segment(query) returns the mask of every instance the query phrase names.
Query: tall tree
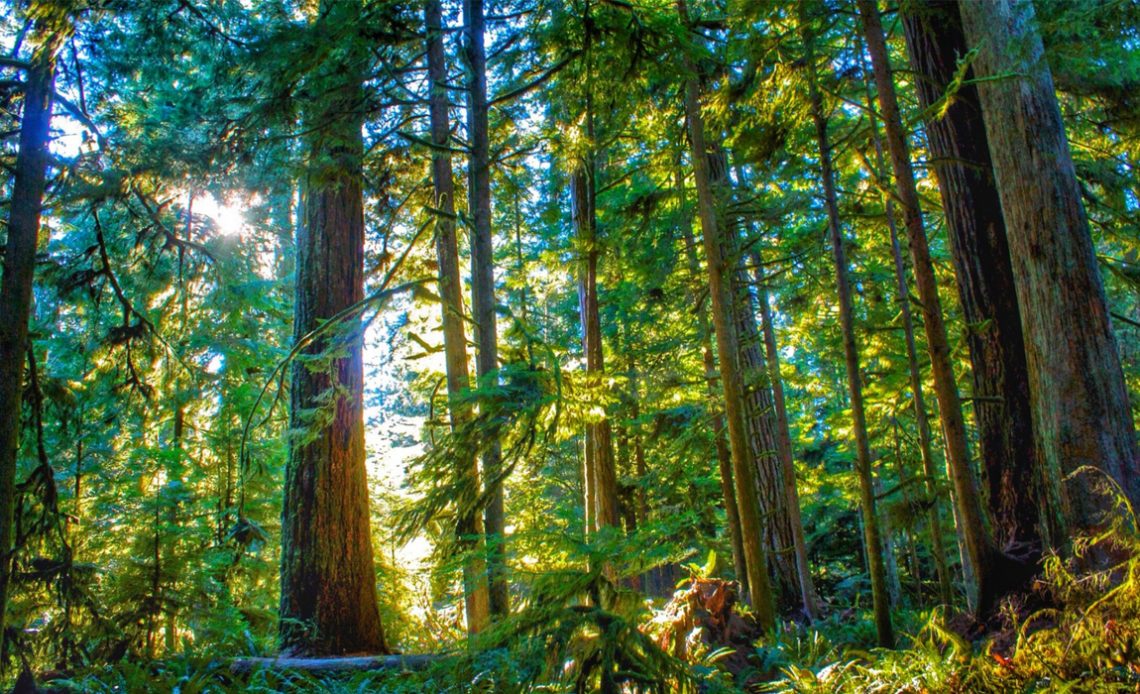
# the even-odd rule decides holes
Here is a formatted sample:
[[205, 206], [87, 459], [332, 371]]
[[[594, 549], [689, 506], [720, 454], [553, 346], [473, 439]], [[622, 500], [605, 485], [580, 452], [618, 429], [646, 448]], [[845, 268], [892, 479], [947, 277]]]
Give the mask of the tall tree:
[[702, 360], [707, 390], [707, 397], [718, 467], [722, 497], [724, 504], [735, 573], [744, 593], [749, 593], [748, 578], [739, 513], [737, 504], [731, 454], [726, 436], [724, 417], [718, 395], [718, 373], [712, 343], [712, 333], [706, 308], [700, 298], [708, 284], [701, 272], [696, 244], [692, 231], [692, 217], [685, 199], [684, 177], [679, 160], [674, 175], [675, 188], [678, 201], [679, 226], [691, 284], [690, 295], [697, 313], [697, 331], [702, 344]]
[[738, 215], [732, 214], [733, 185], [729, 175], [729, 159], [723, 147], [713, 144], [707, 158], [710, 184], [713, 193], [718, 223], [724, 225], [721, 253], [733, 270], [725, 275], [731, 299], [731, 319], [735, 327], [737, 350], [736, 355], [750, 456], [753, 465], [759, 509], [764, 518], [766, 552], [773, 582], [773, 594], [780, 605], [797, 604], [802, 594], [795, 552], [795, 535], [791, 521], [783, 468], [779, 453], [778, 428], [762, 340], [756, 319], [757, 311], [747, 264], [748, 254], [744, 252], [743, 225]]
[[[604, 382], [604, 362], [599, 311], [597, 280], [598, 253], [596, 203], [596, 161], [592, 151], [593, 127], [591, 123], [587, 137], [591, 142], [582, 162], [578, 162], [571, 179], [573, 217], [580, 257], [578, 273], [580, 312], [583, 352], [585, 358], [587, 387], [592, 391], [599, 390]], [[588, 490], [585, 499], [592, 506], [586, 517], [593, 519], [593, 530], [619, 526], [618, 494], [611, 425], [608, 417], [604, 416], [600, 420], [587, 423], [585, 440]], [[587, 121], [592, 123], [592, 106], [587, 104]]]
[[[472, 284], [472, 308], [475, 326], [477, 375], [480, 381], [497, 379], [498, 361], [492, 224], [491, 187], [484, 7], [483, 0], [464, 0], [463, 9], [466, 39], [467, 77], [467, 121], [470, 150], [468, 169], [468, 188], [471, 246]], [[495, 440], [482, 443], [482, 463], [488, 498], [485, 516], [490, 584], [490, 607], [493, 615], [506, 615], [509, 610], [509, 597], [504, 573], [503, 552], [505, 520], [501, 468], [501, 442]]]
[[[764, 529], [756, 494], [754, 462], [750, 456], [738, 362], [739, 347], [735, 324], [732, 318], [732, 294], [728, 274], [735, 270], [722, 253], [726, 231], [718, 218], [709, 169], [710, 148], [705, 140], [704, 121], [701, 110], [700, 91], [692, 60], [686, 57], [685, 109], [698, 197], [698, 215], [701, 223], [712, 304], [712, 315], [717, 348], [733, 468], [751, 602], [762, 628], [771, 628], [775, 622], [767, 563], [763, 545]], [[688, 23], [688, 15], [684, 0], [677, 0], [677, 6], [683, 22]]]
[[947, 455], [947, 464], [954, 487], [961, 535], [973, 569], [976, 586], [976, 610], [987, 615], [1001, 591], [1000, 585], [1009, 574], [1009, 566], [995, 547], [988, 530], [969, 453], [966, 430], [937, 283], [926, 234], [912, 165], [900, 114], [887, 50], [876, 0], [857, 0], [873, 71], [886, 134], [886, 142], [908, 239], [931, 363]]
[[780, 374], [779, 357], [767, 285], [768, 280], [763, 276], [762, 261], [759, 252], [754, 252], [752, 257], [758, 290], [758, 296], [769, 379], [773, 397], [774, 413], [777, 425], [778, 449], [783, 475], [784, 492], [793, 539], [793, 547], [803, 608], [808, 618], [814, 620], [821, 616], [820, 600], [812, 577], [802, 519], [785, 397], [782, 378]]
[[997, 543], [1035, 560], [1042, 551], [1038, 517], [1043, 484], [1034, 437], [1029, 396], [1029, 377], [1014, 275], [999, 194], [995, 184], [981, 108], [971, 66], [960, 80], [958, 60], [968, 52], [956, 1], [949, 0], [915, 0], [902, 15], [911, 64], [917, 75], [916, 87], [923, 110], [930, 154], [940, 185], [959, 295], [966, 321], [973, 376], [973, 406], [988, 494], [988, 507]]
[[35, 44], [27, 66], [19, 140], [9, 207], [7, 236], [0, 289], [0, 646], [4, 641], [6, 612], [13, 569], [17, 494], [16, 479], [25, 363], [28, 357], [28, 337], [35, 263], [49, 158], [50, 128], [57, 52], [65, 37], [67, 22], [66, 11], [62, 5], [55, 8], [38, 7], [42, 15], [35, 21]]
[[[282, 532], [280, 640], [284, 652], [317, 655], [388, 651], [378, 611], [364, 448], [362, 327], [358, 314], [349, 314], [330, 337], [317, 338], [305, 351], [307, 358], [293, 365], [289, 423], [294, 433], [286, 475]], [[323, 323], [363, 300], [364, 216], [362, 182], [364, 96], [362, 86], [370, 53], [358, 33], [362, 7], [356, 1], [322, 0], [314, 28], [330, 37], [326, 56], [310, 79], [320, 86], [306, 116], [310, 129], [304, 195], [304, 219], [298, 230], [294, 338], [298, 343]]]
[[1053, 83], [1030, 0], [997, 0], [959, 5], [967, 43], [978, 51], [974, 64], [991, 159], [1005, 223], [1026, 350], [1034, 431], [1046, 492], [1045, 528], [1051, 544], [1064, 545], [1066, 520], [1079, 530], [1098, 528], [1108, 507], [1098, 475], [1074, 473], [1089, 465], [1116, 481], [1134, 507], [1140, 502], [1140, 460], [1130, 406], [1087, 219]]
[[[429, 102], [432, 154], [432, 173], [435, 202], [435, 235], [444, 342], [445, 362], [450, 421], [453, 432], [460, 432], [471, 420], [471, 411], [464, 394], [470, 386], [459, 259], [456, 235], [453, 174], [450, 151], [450, 121], [441, 6], [440, 0], [428, 0], [425, 4], [425, 22], [427, 30], [427, 54], [430, 89]], [[456, 532], [461, 546], [480, 550], [485, 546], [482, 540], [483, 524], [476, 502], [481, 493], [478, 465], [475, 453], [461, 442], [455, 449], [457, 478], [470, 484], [470, 496], [460, 501]], [[468, 632], [474, 635], [484, 628], [490, 609], [485, 560], [470, 553], [463, 566], [465, 606]]]
[[894, 638], [883, 553], [872, 473], [872, 462], [863, 399], [863, 388], [854, 320], [848, 265], [841, 228], [829, 137], [822, 99], [817, 83], [813, 34], [806, 11], [802, 17], [806, 56], [810, 105], [818, 145], [820, 169], [838, 292], [841, 329], [856, 448], [856, 474], [858, 478], [865, 552], [871, 581], [873, 610], [878, 642], [882, 647], [894, 647]]

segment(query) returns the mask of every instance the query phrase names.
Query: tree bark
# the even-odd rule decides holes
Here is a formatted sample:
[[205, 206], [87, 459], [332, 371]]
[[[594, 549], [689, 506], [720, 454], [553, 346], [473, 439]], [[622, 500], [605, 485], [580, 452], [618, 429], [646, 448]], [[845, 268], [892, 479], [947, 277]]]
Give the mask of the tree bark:
[[677, 191], [681, 232], [692, 286], [691, 295], [697, 317], [698, 334], [702, 344], [702, 355], [705, 378], [707, 386], [710, 420], [713, 434], [722, 494], [732, 551], [734, 572], [741, 587], [742, 594], [749, 594], [748, 577], [738, 508], [737, 504], [731, 455], [726, 435], [724, 418], [718, 398], [718, 373], [711, 341], [712, 335], [707, 314], [696, 287], [706, 287], [707, 283], [701, 274], [690, 215], [686, 211], [683, 176], [679, 164], [675, 174], [675, 187]]
[[[472, 305], [477, 349], [476, 370], [480, 381], [497, 381], [498, 359], [493, 251], [488, 111], [483, 0], [464, 0], [463, 9], [466, 38], [466, 55], [468, 63], [467, 113], [470, 144], [468, 197], [471, 222]], [[505, 511], [501, 475], [501, 443], [496, 440], [484, 442], [482, 460], [484, 477], [487, 486], [488, 502], [485, 512], [491, 613], [497, 617], [509, 614], [509, 597], [504, 570]]]
[[803, 525], [794, 464], [792, 446], [782, 379], [779, 369], [779, 358], [766, 280], [762, 275], [762, 265], [759, 253], [754, 252], [753, 259], [757, 284], [767, 362], [778, 429], [778, 443], [790, 523], [793, 534], [794, 549], [803, 609], [809, 620], [817, 620], [821, 615], [821, 603], [812, 578]]
[[[950, 0], [914, 0], [902, 15], [911, 64], [919, 78], [916, 83], [920, 104], [927, 115], [925, 121], [929, 150], [940, 185], [961, 304], [968, 327], [967, 337], [973, 369], [974, 411], [996, 543], [1036, 562], [1042, 551], [1037, 504], [1043, 492], [1029, 400], [1029, 378], [1014, 276], [1000, 197], [995, 185], [986, 132], [972, 69], [966, 69], [965, 80], [952, 95], [946, 96], [957, 75], [957, 60], [968, 53], [957, 3]], [[944, 112], [934, 115], [943, 96], [948, 98]]]
[[708, 156], [708, 170], [719, 222], [723, 226], [721, 255], [734, 270], [724, 276], [731, 298], [730, 310], [737, 341], [737, 371], [739, 375], [750, 457], [753, 462], [759, 508], [764, 521], [766, 553], [773, 582], [773, 595], [778, 605], [792, 607], [800, 601], [800, 586], [794, 551], [794, 535], [790, 520], [782, 466], [780, 461], [776, 419], [762, 342], [756, 320], [757, 313], [745, 256], [741, 251], [739, 219], [729, 219], [727, 212], [731, 201], [732, 185], [728, 175], [728, 158], [723, 148], [714, 145]]
[[857, 0], [874, 74], [900, 206], [908, 238], [919, 299], [924, 315], [924, 324], [947, 453], [947, 465], [955, 488], [965, 545], [975, 572], [978, 613], [987, 615], [1000, 591], [997, 582], [1004, 568], [987, 530], [969, 453], [965, 426], [936, 279], [925, 232], [911, 161], [899, 111], [881, 21], [875, 0]]
[[1043, 518], [1048, 542], [1059, 547], [1067, 542], [1066, 520], [1077, 530], [1090, 531], [1102, 526], [1113, 501], [1104, 494], [1101, 475], [1073, 474], [1087, 465], [1115, 480], [1133, 506], [1140, 502], [1140, 461], [1131, 411], [1092, 240], [1052, 80], [1029, 0], [995, 0], [984, 3], [963, 2], [959, 6], [967, 43], [978, 50], [974, 66], [993, 168], [1004, 216], [1025, 344], [1033, 422], [1047, 504]]
[[50, 125], [54, 85], [57, 34], [53, 29], [36, 25], [41, 43], [35, 49], [26, 75], [18, 151], [10, 200], [7, 238], [0, 291], [0, 646], [3, 640], [14, 556], [14, 532], [17, 496], [16, 481], [25, 357], [27, 350], [35, 261], [49, 158]]
[[[377, 604], [364, 450], [362, 328], [358, 317], [345, 321], [331, 336], [316, 340], [304, 353], [312, 358], [294, 364], [292, 376], [290, 430], [301, 433], [292, 440], [286, 476], [282, 532], [280, 631], [281, 650], [286, 654], [323, 655], [387, 652]], [[357, 36], [348, 36], [350, 46], [311, 77], [328, 85], [323, 101], [310, 111], [309, 169], [306, 173], [304, 222], [298, 233], [294, 340], [300, 340], [327, 319], [363, 299], [363, 262], [364, 228], [362, 184], [363, 76], [368, 56]], [[360, 19], [359, 3], [322, 0], [317, 24], [333, 32], [351, 26]], [[317, 356], [331, 349], [343, 355], [332, 358]]]
[[[429, 103], [432, 149], [432, 174], [436, 209], [435, 235], [442, 317], [450, 424], [453, 433], [461, 432], [470, 422], [472, 413], [462, 396], [470, 387], [459, 258], [456, 236], [453, 172], [450, 151], [450, 120], [447, 89], [447, 72], [444, 48], [440, 0], [428, 0], [425, 4], [425, 21], [428, 34], [427, 58], [430, 87]], [[456, 475], [470, 484], [471, 496], [460, 500], [456, 532], [461, 548], [483, 551], [483, 523], [475, 502], [481, 491], [478, 466], [474, 450], [460, 442], [456, 449]], [[463, 565], [465, 610], [469, 635], [473, 635], [485, 628], [490, 611], [486, 564], [482, 556], [468, 556]]]
[[[735, 326], [732, 321], [732, 305], [731, 284], [726, 275], [735, 269], [726, 263], [722, 253], [724, 230], [720, 227], [708, 169], [709, 148], [706, 143], [697, 81], [695, 75], [689, 75], [685, 87], [685, 108], [689, 131], [692, 156], [712, 303], [712, 310], [733, 466], [751, 603], [761, 628], [771, 629], [775, 622], [771, 591], [763, 543], [764, 531], [755, 489], [754, 464], [749, 449], [740, 376], [736, 362], [739, 348]], [[688, 20], [684, 0], [676, 0], [682, 20]], [[691, 72], [695, 71], [690, 60], [686, 59], [686, 67]]]
[[856, 448], [856, 473], [859, 483], [861, 515], [868, 571], [871, 580], [873, 611], [879, 645], [893, 648], [895, 640], [890, 612], [890, 601], [887, 592], [885, 566], [873, 485], [871, 455], [864, 408], [858, 348], [856, 340], [848, 266], [841, 229], [826, 119], [816, 81], [815, 59], [810, 31], [805, 23], [809, 96], [818, 145], [821, 177], [827, 212], [829, 233], [835, 267], [841, 326]]

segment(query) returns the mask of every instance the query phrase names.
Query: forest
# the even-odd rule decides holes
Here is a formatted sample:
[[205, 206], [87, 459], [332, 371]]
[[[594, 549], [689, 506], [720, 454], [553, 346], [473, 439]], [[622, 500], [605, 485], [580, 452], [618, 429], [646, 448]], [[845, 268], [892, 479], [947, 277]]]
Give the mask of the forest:
[[0, 0], [0, 690], [35, 692], [1140, 692], [1140, 450], [1140, 0]]

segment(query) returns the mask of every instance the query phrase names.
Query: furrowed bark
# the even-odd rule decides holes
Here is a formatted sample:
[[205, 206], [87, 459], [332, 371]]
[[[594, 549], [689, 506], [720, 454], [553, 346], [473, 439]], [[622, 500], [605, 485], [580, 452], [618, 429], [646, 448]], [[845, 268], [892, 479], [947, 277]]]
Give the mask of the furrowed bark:
[[708, 315], [698, 295], [697, 287], [707, 287], [707, 281], [701, 274], [690, 215], [685, 209], [684, 177], [679, 164], [674, 177], [680, 211], [680, 228], [691, 282], [693, 286], [692, 295], [698, 322], [698, 334], [702, 343], [702, 357], [708, 396], [708, 400], [722, 494], [732, 550], [734, 572], [741, 587], [742, 595], [749, 592], [738, 508], [736, 500], [731, 454], [726, 436], [724, 418], [718, 395], [718, 373], [711, 340], [712, 336]]
[[760, 307], [767, 360], [778, 427], [778, 439], [790, 520], [793, 532], [794, 548], [803, 608], [808, 618], [813, 621], [821, 617], [821, 604], [811, 573], [801, 513], [782, 378], [779, 369], [779, 356], [766, 282], [762, 275], [760, 258], [758, 253], [753, 256], [759, 293], [758, 300]]
[[[913, 0], [902, 16], [911, 65], [918, 77], [916, 87], [925, 118], [928, 145], [940, 187], [961, 304], [968, 327], [967, 337], [973, 369], [974, 411], [988, 496], [988, 506], [997, 544], [1035, 563], [1042, 553], [1038, 504], [1042, 494], [1043, 481], [1034, 438], [1029, 395], [1029, 377], [1014, 274], [999, 193], [995, 183], [977, 87], [971, 82], [975, 74], [968, 67], [964, 81], [953, 94], [947, 94], [958, 73], [957, 61], [968, 53], [957, 3], [949, 0]], [[940, 112], [942, 98], [948, 99]]]
[[[697, 81], [695, 75], [690, 75], [685, 84], [685, 107], [698, 195], [698, 204], [712, 300], [712, 314], [717, 346], [737, 498], [752, 607], [762, 628], [771, 629], [775, 622], [771, 591], [763, 543], [764, 531], [755, 489], [754, 464], [750, 454], [737, 359], [738, 347], [736, 331], [731, 319], [732, 295], [727, 275], [734, 271], [721, 254], [724, 231], [719, 224], [708, 168], [709, 147], [706, 142]], [[688, 20], [684, 0], [677, 0], [677, 6], [683, 20]], [[695, 71], [691, 62], [686, 58], [686, 66], [691, 74]]]
[[[978, 50], [974, 64], [988, 143], [1007, 233], [1026, 352], [1034, 430], [1045, 483], [1043, 523], [1050, 545], [1067, 545], [1067, 526], [1086, 532], [1102, 527], [1114, 503], [1104, 489], [1102, 473], [1115, 481], [1135, 508], [1140, 501], [1140, 460], [1130, 406], [1089, 227], [1052, 80], [1030, 0], [995, 0], [984, 3], [963, 2], [959, 6], [967, 43]], [[1073, 474], [1087, 465], [1102, 474]]]
[[[293, 366], [290, 400], [290, 431], [299, 432], [291, 441], [282, 522], [281, 604], [279, 633], [282, 652], [293, 655], [337, 655], [388, 652], [378, 611], [364, 449], [362, 332], [359, 318], [345, 321], [331, 336], [316, 340]], [[347, 36], [353, 47], [322, 67], [314, 79], [328, 82], [323, 102], [312, 105], [308, 120], [316, 126], [309, 138], [309, 170], [305, 173], [304, 218], [297, 237], [295, 340], [300, 340], [330, 317], [363, 299], [363, 262], [364, 228], [362, 181], [363, 75], [368, 56], [356, 36]], [[323, 0], [317, 22], [331, 31], [343, 30], [359, 20], [359, 3]], [[330, 349], [347, 354], [333, 358], [319, 355]]]
[[927, 343], [947, 453], [947, 465], [955, 488], [962, 534], [975, 574], [978, 613], [987, 615], [997, 597], [996, 574], [1002, 570], [999, 554], [989, 536], [969, 454], [966, 431], [934, 269], [928, 245], [908, 147], [898, 107], [881, 21], [875, 0], [856, 0], [871, 60], [886, 133], [886, 140], [904, 224], [907, 233], [918, 294], [923, 313]]

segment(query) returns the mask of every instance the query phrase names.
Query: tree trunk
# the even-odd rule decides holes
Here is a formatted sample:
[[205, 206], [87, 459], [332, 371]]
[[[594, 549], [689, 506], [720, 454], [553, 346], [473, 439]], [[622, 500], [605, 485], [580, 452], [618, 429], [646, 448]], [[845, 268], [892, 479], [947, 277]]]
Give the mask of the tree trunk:
[[934, 269], [929, 250], [912, 167], [898, 106], [879, 14], [875, 0], [857, 0], [870, 55], [887, 137], [887, 144], [908, 239], [919, 298], [924, 313], [924, 324], [947, 453], [947, 463], [955, 489], [964, 542], [975, 572], [978, 612], [986, 615], [999, 594], [996, 580], [1005, 570], [987, 532], [981, 503], [969, 455], [966, 431]]
[[821, 617], [821, 604], [811, 573], [801, 513], [783, 385], [779, 369], [779, 358], [766, 282], [762, 275], [762, 266], [759, 254], [755, 253], [753, 257], [758, 288], [764, 338], [778, 430], [778, 442], [788, 507], [789, 517], [793, 533], [795, 555], [804, 612], [813, 621]]
[[35, 261], [48, 162], [57, 36], [45, 27], [36, 26], [42, 42], [35, 50], [26, 76], [19, 143], [9, 206], [8, 230], [0, 292], [0, 645], [2, 645], [14, 556], [14, 532], [17, 495], [16, 480], [25, 356], [27, 349]]
[[692, 287], [691, 296], [697, 316], [698, 333], [702, 344], [703, 365], [707, 387], [710, 418], [716, 452], [722, 495], [724, 502], [730, 542], [732, 549], [734, 571], [741, 588], [742, 594], [747, 594], [749, 590], [739, 514], [736, 499], [731, 455], [726, 437], [724, 418], [717, 393], [718, 372], [711, 342], [712, 333], [706, 311], [699, 297], [698, 287], [708, 286], [701, 274], [692, 229], [691, 218], [685, 209], [684, 180], [679, 164], [675, 174], [675, 187], [677, 191], [681, 234], [684, 245]]
[[[586, 364], [586, 383], [592, 395], [604, 386], [604, 366], [596, 279], [598, 254], [596, 234], [595, 193], [595, 171], [591, 155], [586, 162], [580, 164], [572, 175], [571, 187], [573, 206], [573, 218], [580, 256], [578, 273], [583, 351]], [[592, 473], [593, 488], [588, 496], [593, 505], [592, 516], [597, 530], [603, 527], [620, 527], [618, 496], [611, 427], [608, 417], [603, 416], [600, 420], [586, 424], [586, 445], [590, 450], [586, 460], [593, 466]]]
[[[301, 433], [292, 440], [286, 476], [282, 534], [280, 637], [283, 653], [321, 655], [388, 652], [378, 612], [364, 449], [362, 332], [359, 317], [343, 321], [331, 336], [316, 340], [304, 353], [317, 356], [331, 349], [345, 355], [294, 363], [292, 376], [290, 429]], [[364, 227], [362, 185], [363, 74], [368, 55], [356, 36], [348, 36], [351, 46], [313, 77], [328, 83], [323, 103], [314, 104], [309, 121], [316, 127], [310, 138], [305, 187], [305, 219], [298, 233], [294, 340], [298, 340], [342, 310], [362, 300]], [[358, 2], [322, 1], [318, 23], [333, 32], [354, 26], [361, 14]]]
[[723, 227], [721, 255], [735, 269], [724, 277], [732, 299], [730, 309], [737, 338], [737, 363], [750, 455], [753, 462], [758, 504], [764, 521], [766, 552], [773, 581], [772, 589], [778, 605], [791, 607], [799, 602], [800, 586], [794, 551], [794, 535], [789, 518], [787, 498], [779, 452], [776, 418], [760, 334], [756, 322], [757, 313], [745, 260], [740, 245], [738, 220], [730, 220], [725, 212], [729, 207], [732, 186], [728, 176], [728, 159], [722, 147], [714, 146], [708, 157], [708, 170], [719, 222]]
[[[467, 42], [466, 53], [468, 64], [467, 113], [470, 144], [468, 197], [471, 222], [472, 308], [474, 316], [477, 352], [476, 365], [479, 381], [497, 380], [498, 362], [491, 205], [489, 137], [483, 0], [464, 0], [463, 9]], [[509, 613], [509, 596], [506, 582], [503, 550], [505, 519], [501, 472], [501, 443], [497, 440], [484, 443], [482, 461], [489, 502], [485, 511], [491, 613], [498, 618]]]
[[[425, 21], [428, 33], [427, 53], [430, 90], [429, 102], [432, 149], [432, 173], [436, 211], [435, 234], [441, 304], [450, 423], [453, 434], [460, 431], [471, 422], [471, 412], [463, 397], [470, 385], [455, 219], [453, 174], [450, 151], [450, 121], [447, 88], [447, 72], [443, 40], [440, 0], [428, 0], [425, 4]], [[456, 477], [469, 482], [470, 496], [459, 501], [456, 532], [460, 546], [468, 550], [482, 551], [483, 523], [475, 501], [481, 492], [478, 466], [474, 451], [462, 442], [456, 448]], [[486, 566], [482, 556], [468, 556], [463, 565], [465, 609], [469, 634], [473, 635], [485, 628], [490, 609]]]
[[1134, 507], [1140, 502], [1140, 461], [1130, 407], [1100, 274], [1052, 80], [1029, 0], [997, 0], [959, 5], [967, 42], [980, 50], [974, 63], [988, 143], [1005, 223], [1026, 350], [1034, 430], [1047, 503], [1043, 513], [1047, 540], [1056, 547], [1066, 543], [1065, 519], [1077, 530], [1091, 531], [1103, 525], [1105, 513], [1116, 505], [1104, 493], [1101, 475], [1079, 474], [1062, 484], [1064, 478], [1089, 465], [1117, 482]]
[[[925, 123], [930, 152], [940, 185], [960, 298], [968, 329], [967, 335], [973, 369], [974, 411], [996, 543], [1035, 562], [1042, 552], [1038, 506], [1043, 484], [1034, 439], [1029, 394], [1029, 378], [1015, 282], [1000, 199], [994, 179], [986, 132], [972, 70], [966, 71], [966, 80], [950, 98], [941, 117], [928, 117]], [[931, 114], [956, 78], [958, 58], [968, 52], [956, 1], [922, 0], [911, 3], [902, 17], [912, 66], [919, 78], [916, 83], [921, 107]]]
[[848, 267], [841, 230], [826, 121], [816, 81], [815, 60], [810, 33], [805, 24], [809, 93], [820, 157], [820, 168], [828, 219], [828, 225], [835, 267], [841, 326], [856, 445], [856, 473], [859, 481], [862, 525], [868, 570], [870, 575], [874, 616], [879, 645], [892, 648], [895, 642], [887, 592], [885, 568], [873, 485], [871, 455], [864, 409], [858, 348], [856, 340]]
[[[894, 202], [889, 194], [884, 194], [885, 217], [890, 234], [895, 273], [897, 295], [903, 324], [918, 440], [923, 471], [924, 487], [928, 498], [927, 520], [931, 536], [931, 546], [939, 587], [939, 598], [943, 605], [950, 605], [952, 598], [952, 583], [946, 559], [937, 485], [937, 467], [933, 453], [932, 438], [923, 389], [922, 377], [918, 361], [909, 287], [894, 211]], [[869, 82], [867, 82], [867, 106], [869, 111], [876, 158], [874, 176], [879, 179], [885, 176], [883, 150]]]
[[[727, 275], [735, 270], [722, 255], [725, 231], [719, 224], [708, 168], [709, 148], [706, 143], [696, 75], [689, 75], [685, 87], [685, 105], [698, 197], [698, 207], [708, 270], [713, 318], [733, 466], [751, 603], [761, 628], [770, 629], [775, 623], [771, 592], [763, 543], [764, 531], [755, 489], [754, 464], [750, 454], [738, 368], [736, 362], [739, 349], [735, 326], [732, 321], [731, 283]], [[684, 0], [678, 0], [677, 5], [683, 20], [687, 19]], [[691, 73], [694, 69], [690, 60], [686, 59], [686, 67]]]

